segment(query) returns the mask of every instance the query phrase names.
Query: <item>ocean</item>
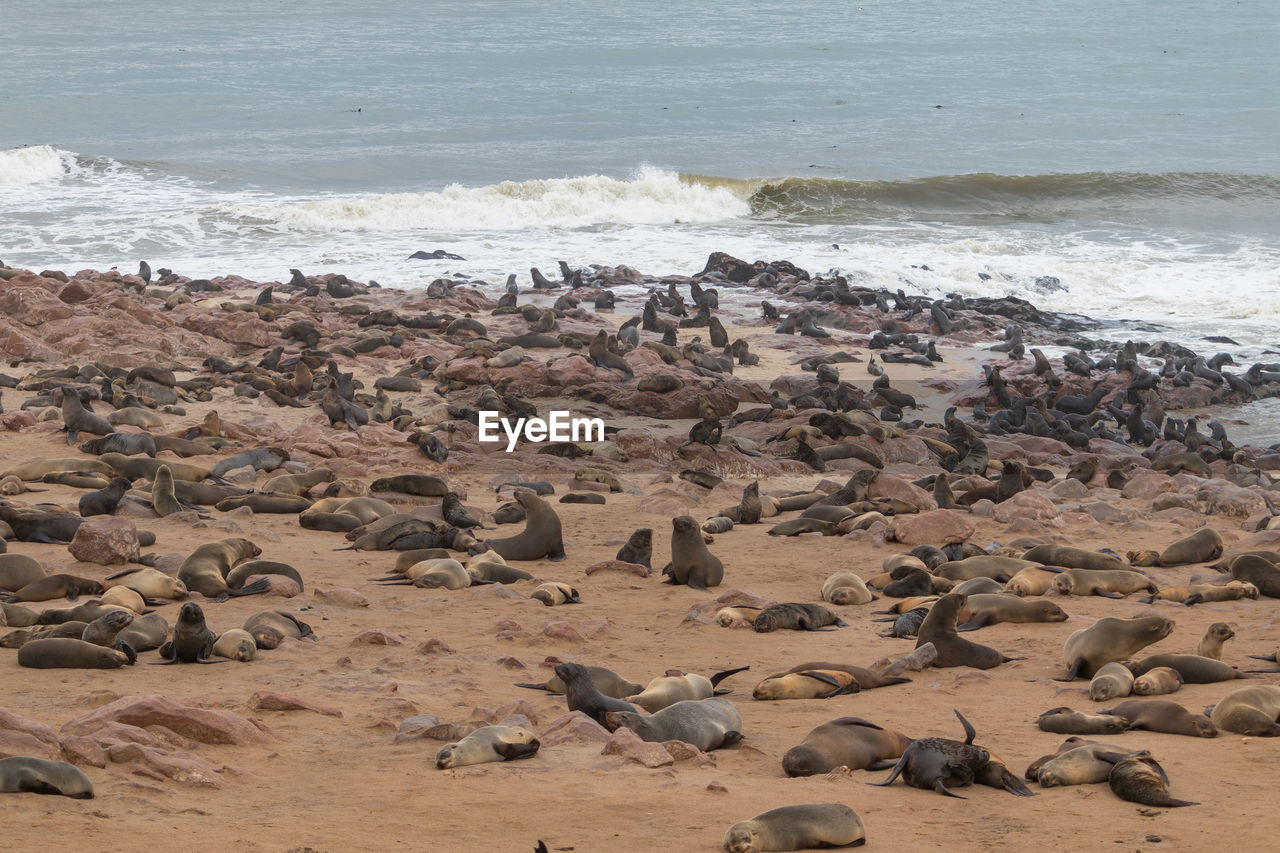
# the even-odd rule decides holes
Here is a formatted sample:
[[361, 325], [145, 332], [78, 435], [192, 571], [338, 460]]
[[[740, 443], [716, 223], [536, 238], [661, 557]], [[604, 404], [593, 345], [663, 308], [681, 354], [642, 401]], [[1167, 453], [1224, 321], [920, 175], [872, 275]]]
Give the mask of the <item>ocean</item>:
[[[698, 272], [712, 251], [794, 262], [816, 274], [839, 270], [854, 283], [931, 294], [1018, 295], [1044, 307], [1105, 320], [1104, 336], [1177, 340], [1205, 352], [1226, 348], [1245, 363], [1267, 356], [1280, 315], [1280, 18], [1273, 0], [1207, 4], [1180, 0], [972, 2], [647, 2], [616, 7], [584, 2], [319, 0], [304, 3], [5, 0], [6, 47], [0, 59], [0, 260], [24, 268], [136, 270], [139, 259], [195, 277], [235, 273], [262, 280], [287, 279], [290, 266], [412, 289], [450, 272], [497, 284], [534, 266], [624, 264], [654, 274]], [[464, 261], [410, 261], [409, 254], [443, 248]], [[1238, 347], [1205, 344], [1206, 335], [1229, 335]]]

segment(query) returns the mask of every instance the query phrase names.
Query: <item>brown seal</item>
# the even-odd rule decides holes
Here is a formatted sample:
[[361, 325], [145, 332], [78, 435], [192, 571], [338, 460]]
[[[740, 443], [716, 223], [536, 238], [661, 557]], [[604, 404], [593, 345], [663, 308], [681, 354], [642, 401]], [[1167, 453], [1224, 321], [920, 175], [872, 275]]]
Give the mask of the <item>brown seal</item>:
[[1038, 567], [1024, 568], [1014, 575], [1005, 585], [1006, 591], [1019, 596], [1042, 596], [1051, 588], [1058, 573], [1049, 571]]
[[1111, 598], [1121, 598], [1130, 593], [1141, 591], [1155, 592], [1158, 588], [1148, 576], [1135, 572], [1124, 570], [1091, 570], [1071, 569], [1058, 574], [1053, 583], [1053, 587], [1059, 594], [1082, 596], [1096, 595]]
[[533, 757], [539, 749], [540, 743], [534, 734], [520, 727], [491, 725], [476, 730], [457, 742], [444, 745], [437, 753], [435, 760], [436, 767], [441, 770], [483, 763], [523, 759]]
[[151, 493], [152, 507], [158, 517], [163, 517], [184, 511], [185, 508], [177, 498], [175, 492], [172, 471], [168, 465], [162, 464], [157, 468], [152, 485]]
[[628, 540], [617, 552], [616, 559], [620, 561], [641, 565], [647, 568], [651, 568], [652, 545], [652, 528], [639, 528], [632, 533]]
[[835, 696], [861, 692], [858, 680], [852, 674], [839, 670], [813, 668], [767, 676], [753, 690], [753, 699], [772, 701], [780, 700], [830, 698]]
[[731, 853], [757, 853], [761, 851], [787, 851], [817, 848], [860, 846], [865, 843], [866, 831], [861, 819], [853, 809], [842, 803], [819, 803], [780, 807], [732, 825], [724, 836], [723, 849]]
[[1091, 678], [1101, 666], [1109, 662], [1125, 660], [1138, 651], [1166, 637], [1173, 630], [1174, 622], [1162, 616], [1153, 615], [1128, 619], [1104, 617], [1089, 627], [1073, 632], [1064, 643], [1064, 658], [1069, 668], [1065, 677], [1055, 680], [1070, 681], [1078, 677]]
[[252, 584], [239, 590], [230, 589], [224, 578], [239, 561], [259, 556], [260, 548], [248, 539], [240, 538], [227, 538], [219, 541], [198, 546], [183, 562], [178, 570], [178, 579], [183, 582], [189, 591], [199, 592], [207, 598], [222, 599], [265, 592], [268, 586], [265, 582]]
[[[640, 693], [643, 689], [643, 685], [627, 680], [611, 670], [597, 666], [584, 666], [583, 668], [591, 682], [600, 693], [610, 698], [621, 699]], [[558, 675], [554, 675], [542, 684], [526, 683], [516, 683], [515, 686], [542, 690], [553, 693], [564, 693], [568, 690], [565, 683]]]
[[255, 575], [274, 575], [288, 577], [296, 583], [300, 590], [305, 590], [305, 585], [302, 577], [295, 567], [283, 562], [255, 559], [237, 564], [227, 575], [225, 579], [226, 584], [233, 589], [243, 588], [245, 581]]
[[940, 668], [962, 666], [967, 666], [979, 669], [990, 669], [1012, 660], [997, 650], [959, 637], [956, 632], [956, 619], [968, 597], [949, 592], [933, 604], [918, 631], [916, 648], [932, 642], [939, 654], [933, 665]]
[[1183, 678], [1177, 670], [1170, 667], [1155, 667], [1135, 678], [1133, 686], [1133, 694], [1139, 696], [1167, 695], [1180, 689], [1183, 683]]
[[1221, 554], [1224, 546], [1221, 537], [1214, 528], [1205, 527], [1169, 546], [1159, 555], [1159, 565], [1164, 566], [1175, 566], [1198, 563], [1205, 563], [1215, 559]]
[[1110, 788], [1122, 799], [1146, 805], [1162, 807], [1185, 807], [1199, 804], [1194, 802], [1172, 799], [1169, 793], [1167, 774], [1146, 750], [1130, 754], [1116, 762], [1108, 778]]
[[257, 649], [256, 642], [252, 636], [247, 631], [237, 628], [222, 633], [214, 644], [211, 652], [217, 656], [240, 662], [249, 662], [255, 658]]
[[104, 436], [115, 432], [115, 427], [108, 421], [84, 407], [79, 396], [73, 391], [67, 391], [63, 395], [61, 406], [67, 445], [73, 445], [80, 430], [95, 435]]
[[1208, 738], [1217, 736], [1217, 730], [1208, 717], [1202, 714], [1194, 714], [1172, 700], [1150, 699], [1131, 699], [1101, 713], [1124, 718], [1128, 723], [1128, 728]]
[[967, 739], [963, 742], [934, 737], [915, 740], [907, 748], [885, 781], [871, 784], [878, 786], [889, 786], [900, 775], [908, 786], [932, 790], [949, 797], [964, 798], [951, 792], [948, 788], [968, 786], [974, 782], [1004, 789], [1017, 796], [1033, 796], [1032, 792], [996, 757], [987, 750], [972, 743], [976, 733], [971, 724], [956, 710], [955, 714], [964, 727]]
[[823, 585], [821, 595], [822, 599], [831, 603], [842, 606], [853, 605], [863, 605], [875, 600], [875, 596], [869, 591], [861, 578], [852, 571], [840, 571], [827, 578]]
[[1221, 622], [1215, 622], [1209, 626], [1196, 648], [1195, 655], [1221, 661], [1225, 642], [1235, 637], [1235, 632], [1228, 624]]
[[118, 476], [112, 479], [104, 489], [89, 492], [81, 496], [78, 503], [78, 510], [80, 515], [87, 518], [98, 515], [113, 515], [121, 500], [131, 487], [131, 482], [126, 478]]
[[1216, 683], [1250, 676], [1219, 660], [1196, 655], [1176, 654], [1159, 654], [1146, 657], [1137, 662], [1127, 661], [1126, 665], [1137, 677], [1156, 668], [1167, 667], [1177, 670], [1185, 683], [1190, 684]]
[[626, 700], [650, 713], [654, 713], [679, 701], [708, 698], [719, 693], [725, 693], [730, 691], [716, 689], [718, 684], [729, 676], [750, 668], [742, 667], [717, 673], [709, 678], [695, 673], [682, 673], [677, 670], [669, 670], [666, 675], [655, 678], [640, 693], [625, 697]]
[[36, 560], [29, 556], [21, 554], [7, 554], [0, 554], [0, 589], [14, 592], [46, 576], [44, 569]]
[[546, 606], [553, 606], [565, 604], [577, 604], [582, 602], [579, 592], [567, 584], [556, 582], [544, 582], [530, 593], [530, 598], [541, 602]]
[[800, 777], [826, 773], [840, 766], [845, 766], [852, 770], [875, 770], [886, 769], [899, 757], [911, 741], [907, 736], [857, 717], [842, 717], [816, 727], [807, 734], [801, 744], [789, 750], [782, 759], [783, 770], [788, 776]]
[[100, 456], [100, 461], [106, 463], [117, 473], [131, 480], [143, 479], [154, 481], [160, 467], [167, 466], [175, 480], [199, 482], [209, 477], [211, 473], [210, 468], [170, 460], [166, 461], [144, 457], [127, 457], [117, 453], [107, 453]]
[[1089, 690], [1091, 699], [1096, 702], [1103, 702], [1127, 697], [1132, 694], [1135, 678], [1130, 669], [1120, 662], [1112, 661], [1099, 668], [1091, 680]]
[[1255, 586], [1260, 594], [1274, 598], [1280, 598], [1280, 568], [1263, 557], [1246, 553], [1232, 560], [1229, 567], [1230, 574], [1237, 580], [1247, 582]]
[[118, 634], [116, 638], [118, 642], [127, 645], [139, 653], [160, 648], [165, 642], [169, 632], [168, 622], [158, 613], [150, 613], [134, 619], [132, 623]]
[[741, 740], [742, 719], [735, 706], [726, 699], [715, 697], [699, 700], [689, 700], [678, 702], [650, 716], [643, 717], [636, 713], [623, 711], [607, 711], [604, 715], [606, 728], [613, 730], [623, 727], [629, 728], [646, 741], [660, 743], [671, 740], [678, 740], [692, 745], [705, 752], [734, 745]]
[[255, 513], [288, 514], [298, 514], [307, 510], [315, 503], [307, 498], [298, 496], [255, 493], [254, 494], [235, 496], [222, 499], [215, 504], [215, 509], [221, 512], [227, 512], [242, 507], [248, 507]]
[[10, 594], [6, 599], [9, 603], [47, 601], [63, 597], [74, 602], [81, 595], [96, 595], [103, 592], [103, 585], [99, 581], [64, 573], [58, 573], [45, 576], [26, 585]]
[[791, 602], [772, 605], [763, 609], [752, 624], [755, 632], [766, 633], [783, 629], [810, 631], [818, 631], [828, 626], [847, 627], [847, 624], [834, 613], [821, 605]]
[[509, 538], [485, 540], [486, 544], [506, 560], [528, 561], [546, 558], [552, 561], [565, 560], [561, 522], [554, 509], [531, 490], [519, 488], [516, 492], [516, 499], [526, 511], [526, 528], [519, 534]]
[[285, 638], [302, 639], [315, 637], [312, 628], [292, 614], [282, 611], [262, 611], [247, 618], [242, 627], [252, 635], [259, 649], [276, 649]]
[[1036, 545], [1024, 552], [1021, 558], [1042, 565], [1091, 570], [1123, 570], [1127, 568], [1124, 562], [1115, 557], [1098, 552], [1074, 547], [1053, 545]]
[[992, 594], [968, 594], [964, 604], [957, 613], [957, 631], [968, 631], [999, 623], [1049, 623], [1064, 622], [1070, 617], [1057, 603], [1042, 599], [1027, 599], [1004, 593]]
[[101, 646], [76, 638], [45, 638], [26, 643], [18, 650], [18, 663], [22, 666], [32, 668], [72, 668], [105, 669], [119, 668], [132, 662], [128, 654], [121, 650]]
[[1038, 716], [1037, 725], [1043, 731], [1052, 733], [1080, 735], [1107, 734], [1117, 734], [1127, 730], [1128, 722], [1122, 717], [1108, 713], [1093, 715], [1085, 714], [1064, 706], [1049, 709]]
[[115, 585], [122, 584], [135, 591], [149, 601], [164, 600], [179, 600], [187, 598], [189, 593], [184, 583], [176, 578], [152, 568], [131, 568], [108, 576], [105, 581], [115, 581]]
[[0, 759], [0, 793], [30, 793], [65, 796], [78, 799], [90, 799], [94, 797], [94, 789], [92, 783], [83, 771], [67, 763], [32, 757], [19, 756]]
[[1108, 781], [1114, 764], [1127, 754], [1106, 745], [1088, 741], [1078, 737], [1071, 737], [1064, 742], [1056, 753], [1041, 757], [1028, 766], [1023, 778], [1037, 781], [1041, 787], [1052, 787], [1100, 783]]
[[270, 478], [263, 483], [263, 491], [276, 494], [296, 496], [304, 496], [316, 485], [333, 481], [335, 477], [334, 471], [321, 467], [312, 469], [304, 473], [282, 475]]
[[1280, 686], [1268, 685], [1256, 685], [1238, 689], [1228, 694], [1211, 711], [1211, 722], [1221, 730], [1247, 735], [1267, 737], [1280, 737]]
[[945, 562], [935, 568], [934, 573], [938, 576], [957, 581], [962, 581], [980, 577], [992, 578], [1001, 582], [1007, 582], [1021, 570], [1039, 565], [1030, 561], [996, 555], [980, 555], [958, 560]]
[[663, 573], [668, 576], [667, 583], [684, 584], [696, 589], [704, 590], [719, 585], [723, 579], [723, 563], [707, 549], [699, 524], [691, 517], [686, 515], [673, 518], [672, 561]]
[[196, 602], [186, 602], [181, 608], [178, 620], [174, 627], [172, 640], [160, 649], [160, 655], [167, 658], [159, 665], [181, 663], [219, 663], [210, 660], [217, 637], [207, 626], [202, 608]]

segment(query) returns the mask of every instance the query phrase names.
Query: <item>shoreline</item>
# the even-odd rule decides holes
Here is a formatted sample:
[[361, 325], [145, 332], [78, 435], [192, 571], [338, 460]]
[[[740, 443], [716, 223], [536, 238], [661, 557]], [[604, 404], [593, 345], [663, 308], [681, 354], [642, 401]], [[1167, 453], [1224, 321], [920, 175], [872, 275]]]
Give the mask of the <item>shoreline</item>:
[[[835, 608], [849, 625], [836, 631], [762, 633], [712, 622], [718, 600], [819, 602], [824, 577], [846, 568], [871, 581], [888, 557], [951, 538], [1004, 555], [1038, 542], [1117, 551], [1158, 550], [1205, 526], [1218, 531], [1227, 549], [1274, 548], [1280, 532], [1254, 529], [1271, 517], [1273, 452], [1242, 443], [1205, 465], [1208, 476], [1157, 470], [1138, 445], [1095, 436], [1079, 448], [1052, 436], [987, 432], [971, 415], [976, 402], [998, 416], [982, 367], [999, 366], [1012, 395], [1042, 394], [1030, 349], [1088, 335], [1023, 302], [992, 300], [935, 305], [794, 275], [778, 264], [751, 272], [778, 277], [769, 288], [748, 290], [704, 275], [701, 288], [718, 287], [721, 306], [709, 312], [760, 361], [725, 374], [705, 365], [721, 348], [685, 349], [707, 326], [675, 328], [680, 357], [656, 347], [663, 334], [641, 329], [638, 347], [617, 354], [635, 375], [590, 363], [590, 340], [619, 330], [646, 300], [627, 296], [608, 314], [588, 306], [611, 286], [679, 293], [694, 316], [693, 277], [640, 275], [621, 267], [584, 270], [579, 306], [545, 314], [570, 289], [516, 295], [535, 311], [499, 313], [499, 297], [452, 281], [414, 292], [372, 288], [329, 274], [295, 284], [226, 278], [153, 287], [119, 272], [50, 276], [0, 271], [0, 344], [13, 384], [2, 388], [0, 475], [30, 460], [91, 456], [66, 444], [57, 403], [20, 408], [24, 399], [64, 386], [152, 399], [164, 433], [188, 433], [216, 410], [225, 446], [180, 461], [206, 467], [250, 447], [282, 447], [293, 469], [329, 468], [345, 489], [409, 471], [445, 478], [474, 516], [490, 527], [512, 480], [551, 482], [567, 559], [519, 561], [535, 579], [449, 591], [370, 583], [396, 561], [394, 552], [344, 551], [342, 534], [302, 528], [296, 515], [204, 508], [159, 518], [146, 505], [127, 500], [118, 515], [155, 534], [160, 568], [174, 571], [196, 544], [242, 535], [301, 574], [306, 588], [200, 603], [217, 633], [266, 608], [294, 612], [314, 627], [318, 641], [288, 640], [249, 663], [153, 668], [156, 651], [119, 670], [30, 670], [0, 649], [0, 670], [13, 689], [0, 704], [27, 722], [0, 715], [0, 754], [34, 743], [81, 766], [98, 790], [94, 801], [11, 795], [10, 844], [30, 848], [69, 844], [91, 833], [104, 850], [171, 842], [176, 827], [221, 850], [406, 849], [428, 843], [459, 850], [527, 848], [717, 850], [727, 826], [782, 804], [848, 802], [866, 824], [870, 844], [889, 849], [997, 850], [1025, 832], [1056, 846], [1256, 844], [1272, 807], [1265, 772], [1277, 742], [1223, 732], [1213, 740], [1139, 731], [1102, 737], [1121, 750], [1150, 749], [1169, 774], [1173, 795], [1201, 805], [1144, 815], [1102, 786], [1039, 789], [1030, 801], [982, 785], [965, 789], [966, 803], [902, 785], [868, 787], [888, 774], [861, 770], [787, 779], [779, 759], [813, 727], [840, 716], [859, 716], [914, 736], [958, 737], [957, 707], [1016, 775], [1064, 738], [1037, 730], [1036, 715], [1059, 704], [1096, 714], [1084, 681], [1059, 685], [1065, 637], [1107, 616], [1167, 615], [1177, 626], [1149, 652], [1188, 652], [1212, 622], [1229, 621], [1236, 633], [1223, 658], [1241, 668], [1280, 645], [1269, 597], [1196, 605], [1053, 595], [1071, 617], [1060, 624], [998, 624], [966, 636], [1019, 659], [985, 671], [966, 667], [907, 672], [912, 682], [823, 700], [753, 701], [750, 688], [769, 671], [819, 659], [868, 666], [911, 652], [912, 641], [882, 637], [870, 613], [893, 600]], [[610, 734], [566, 714], [564, 698], [513, 686], [550, 677], [549, 659], [604, 665], [641, 684], [671, 668], [705, 674], [750, 664], [723, 684], [743, 718], [744, 745], [645, 765], [654, 753], [601, 754]], [[769, 502], [791, 492], [834, 492], [857, 470], [877, 470], [869, 496], [886, 517], [837, 535], [768, 536], [793, 510], [714, 534], [709, 548], [725, 565], [724, 583], [708, 592], [660, 583], [677, 514], [704, 521], [733, 508], [753, 480]], [[872, 391], [870, 336], [899, 333], [937, 341], [942, 363], [884, 365], [892, 386], [929, 404], [890, 420], [879, 404], [844, 414], [861, 419], [862, 434], [805, 436], [815, 451], [854, 444], [864, 452], [814, 468], [789, 428], [808, 427], [826, 393], [857, 401]], [[471, 415], [491, 404], [514, 409], [521, 402], [604, 418], [611, 440], [554, 454], [527, 442], [511, 454], [478, 443]], [[543, 741], [537, 757], [436, 771], [436, 739], [394, 740], [403, 721], [423, 713], [446, 725], [521, 718]], [[152, 722], [93, 729], [81, 719], [129, 696], [152, 696], [249, 719], [264, 739], [217, 743]], [[920, 481], [951, 476], [956, 494], [993, 485], [1004, 460], [1018, 461], [1037, 476], [1015, 496], [944, 510]], [[391, 416], [349, 429], [320, 410], [328, 360], [359, 382], [350, 404]], [[119, 568], [72, 559], [65, 544], [10, 541], [9, 553], [30, 555], [46, 568], [101, 580]], [[1060, 392], [1084, 394], [1097, 382], [1122, 399], [1140, 368], [1074, 373], [1051, 357]], [[650, 576], [599, 566], [641, 525], [655, 531]], [[977, 473], [953, 477], [957, 434], [942, 418], [951, 404], [990, 454]], [[1160, 378], [1155, 390], [1168, 411], [1232, 393], [1199, 376], [1180, 387]], [[524, 360], [505, 365], [503, 339], [555, 319], [561, 347], [524, 347]], [[805, 310], [829, 338], [779, 334], [759, 317], [762, 298], [786, 317]], [[83, 489], [31, 480], [10, 502], [75, 507]], [[1160, 588], [1218, 577], [1204, 562], [1144, 569]], [[1241, 683], [1187, 684], [1170, 698], [1197, 712]], [[549, 609], [527, 596], [543, 580], [572, 584], [584, 603]], [[720, 443], [680, 446], [709, 409], [724, 429]], [[986, 349], [1020, 322], [1028, 355], [1020, 362]], [[438, 498], [388, 493], [393, 507], [438, 519]], [[840, 382], [824, 382], [800, 363], [836, 355]], [[281, 471], [238, 470], [231, 482], [256, 489]], [[639, 391], [638, 382], [670, 375], [684, 384], [669, 392]], [[432, 435], [449, 453], [435, 462], [410, 435]], [[174, 372], [172, 385], [128, 374], [142, 365]], [[724, 477], [709, 490], [679, 476], [687, 468]], [[575, 476], [586, 467], [612, 474], [620, 490]], [[377, 380], [396, 376], [419, 386], [378, 395]], [[604, 505], [557, 502], [568, 492], [604, 496]], [[309, 355], [316, 359], [305, 388], [288, 387]], [[262, 689], [301, 703], [303, 710], [277, 710]], [[1094, 477], [1065, 476], [1082, 459], [1096, 462]], [[265, 395], [267, 385], [302, 404], [279, 406]], [[513, 536], [520, 523], [483, 531], [480, 538]], [[98, 373], [41, 371], [96, 363]], [[772, 392], [803, 404], [772, 410]], [[564, 809], [570, 798], [591, 799], [593, 809]], [[1158, 439], [1151, 447], [1167, 454], [1183, 443]], [[105, 417], [114, 407], [98, 398], [89, 407]], [[1280, 381], [1254, 391], [1280, 395]], [[682, 319], [658, 310], [660, 325]]]

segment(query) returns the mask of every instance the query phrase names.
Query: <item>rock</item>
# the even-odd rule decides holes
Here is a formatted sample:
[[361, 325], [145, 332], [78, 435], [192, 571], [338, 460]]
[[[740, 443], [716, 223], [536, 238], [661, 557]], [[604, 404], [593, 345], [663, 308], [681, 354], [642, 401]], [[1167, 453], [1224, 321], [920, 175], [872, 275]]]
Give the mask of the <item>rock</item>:
[[443, 653], [452, 654], [454, 650], [447, 642], [440, 638], [432, 638], [418, 645], [417, 649], [420, 653], [427, 654]]
[[352, 588], [343, 588], [325, 589], [315, 588], [312, 595], [318, 599], [338, 606], [355, 608], [369, 606], [369, 601], [363, 594]]
[[671, 757], [676, 761], [695, 760], [701, 767], [715, 766], [716, 762], [714, 756], [707, 753], [688, 743], [677, 740], [669, 740], [661, 744]]
[[580, 711], [574, 711], [552, 720], [538, 737], [543, 747], [554, 746], [566, 743], [604, 743], [610, 739], [610, 733], [593, 719]]
[[1258, 492], [1223, 481], [1213, 480], [1200, 487], [1195, 496], [1204, 503], [1204, 513], [1240, 517], [1246, 517], [1268, 509], [1265, 500]]
[[328, 716], [341, 718], [343, 715], [341, 711], [335, 708], [315, 705], [304, 700], [288, 696], [269, 690], [259, 690], [251, 696], [248, 704], [252, 710], [285, 711], [305, 710]]
[[651, 571], [643, 565], [612, 559], [595, 563], [587, 567], [584, 571], [589, 576], [602, 571], [617, 571], [642, 577], [648, 577]]
[[180, 752], [165, 753], [158, 749], [133, 743], [111, 745], [106, 750], [107, 755], [113, 763], [139, 762], [164, 777], [180, 783], [203, 787], [220, 788], [226, 783], [219, 774], [219, 768], [193, 755]]
[[547, 637], [553, 639], [565, 640], [572, 642], [585, 642], [583, 637], [568, 621], [552, 621], [543, 625], [542, 630], [542, 634]]
[[359, 632], [350, 645], [401, 645], [405, 641], [402, 636], [384, 629], [372, 628]]
[[4, 729], [0, 729], [0, 758], [28, 756], [52, 760], [62, 760], [62, 753], [60, 747], [57, 743], [51, 745], [40, 740], [27, 732]]
[[0, 707], [0, 732], [6, 731], [24, 734], [45, 745], [56, 749], [59, 744], [59, 737], [53, 728], [47, 725], [12, 712], [6, 708]]
[[107, 760], [106, 753], [102, 745], [92, 738], [84, 736], [69, 736], [62, 739], [61, 746], [63, 760], [76, 765], [102, 768], [106, 766]]
[[1082, 505], [1081, 508], [1100, 523], [1116, 524], [1128, 522], [1130, 518], [1130, 514], [1105, 502], [1098, 501]]
[[603, 755], [618, 755], [629, 761], [637, 762], [648, 768], [654, 768], [672, 765], [676, 762], [672, 755], [662, 744], [645, 742], [631, 730], [626, 728], [618, 728], [609, 738], [602, 750]]
[[424, 737], [428, 732], [441, 724], [437, 716], [430, 714], [418, 714], [403, 720], [400, 724], [394, 742], [399, 743]]
[[867, 492], [869, 498], [892, 498], [900, 500], [915, 507], [921, 513], [937, 510], [937, 504], [932, 495], [907, 480], [882, 472], [871, 483]]
[[964, 513], [955, 510], [937, 509], [914, 516], [896, 520], [893, 526], [893, 536], [900, 543], [912, 546], [926, 544], [941, 546], [946, 544], [966, 541], [977, 529]]
[[1146, 470], [1139, 470], [1134, 472], [1130, 479], [1121, 490], [1123, 497], [1128, 499], [1151, 500], [1160, 493], [1172, 491], [1176, 491], [1177, 487], [1172, 478], [1162, 472]]
[[1089, 492], [1088, 487], [1077, 479], [1063, 479], [1049, 487], [1048, 492], [1057, 500], [1078, 500], [1088, 496]]
[[1048, 519], [1056, 517], [1059, 513], [1052, 501], [1038, 490], [1027, 489], [996, 505], [994, 512], [995, 519], [1000, 522], [1007, 523], [1016, 518]]
[[91, 735], [106, 722], [118, 722], [144, 728], [154, 725], [163, 726], [189, 739], [208, 744], [241, 744], [264, 743], [269, 739], [264, 729], [254, 722], [230, 711], [199, 708], [180, 704], [159, 695], [130, 695], [69, 721], [62, 729], [63, 733]]
[[140, 555], [136, 526], [131, 520], [112, 517], [88, 519], [80, 525], [68, 547], [71, 555], [79, 561], [104, 565], [117, 565], [136, 561]]

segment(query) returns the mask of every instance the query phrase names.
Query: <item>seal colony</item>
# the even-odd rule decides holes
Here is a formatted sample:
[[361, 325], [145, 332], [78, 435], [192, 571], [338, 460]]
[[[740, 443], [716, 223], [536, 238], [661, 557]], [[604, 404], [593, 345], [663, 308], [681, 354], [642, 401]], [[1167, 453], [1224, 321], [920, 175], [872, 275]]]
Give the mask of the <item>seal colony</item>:
[[[699, 275], [653, 278], [623, 267], [573, 269], [505, 290], [454, 277], [436, 279], [425, 293], [377, 288], [330, 274], [280, 282], [0, 270], [7, 373], [0, 375], [0, 518], [7, 526], [0, 661], [9, 690], [0, 705], [0, 743], [25, 746], [4, 790], [92, 793], [130, 846], [171, 842], [166, 830], [129, 817], [125, 801], [213, 816], [199, 827], [206, 840], [340, 849], [357, 843], [339, 813], [376, 810], [386, 838], [419, 839], [421, 809], [385, 804], [387, 784], [427, 785], [435, 831], [457, 849], [515, 848], [777, 849], [901, 841], [977, 850], [1001, 846], [1013, 820], [1061, 847], [1160, 836], [1187, 848], [1254, 842], [1245, 826], [1266, 824], [1271, 805], [1250, 791], [1280, 745], [1276, 677], [1249, 656], [1274, 660], [1280, 568], [1272, 484], [1280, 449], [1233, 444], [1232, 425], [1185, 414], [1188, 407], [1278, 393], [1280, 365], [1240, 366], [1173, 346], [1091, 340], [1087, 320], [1046, 314], [1019, 300], [934, 299], [866, 289], [781, 262], [749, 264], [717, 254]], [[163, 699], [237, 716], [270, 743], [176, 745], [202, 730], [179, 718], [124, 725], [172, 727], [176, 738], [132, 746], [87, 720], [96, 709]], [[511, 454], [477, 441], [479, 411], [529, 419], [554, 407], [605, 420], [603, 442], [519, 443]], [[9, 840], [16, 848], [75, 842], [97, 824], [88, 812], [43, 810], [15, 792]], [[1054, 787], [1107, 783], [1113, 793], [1083, 801]], [[478, 819], [478, 802], [502, 802], [502, 824]], [[1209, 823], [1204, 811], [1228, 806], [1244, 820]], [[695, 807], [699, 820], [652, 822]], [[604, 807], [565, 813], [573, 797]]]

